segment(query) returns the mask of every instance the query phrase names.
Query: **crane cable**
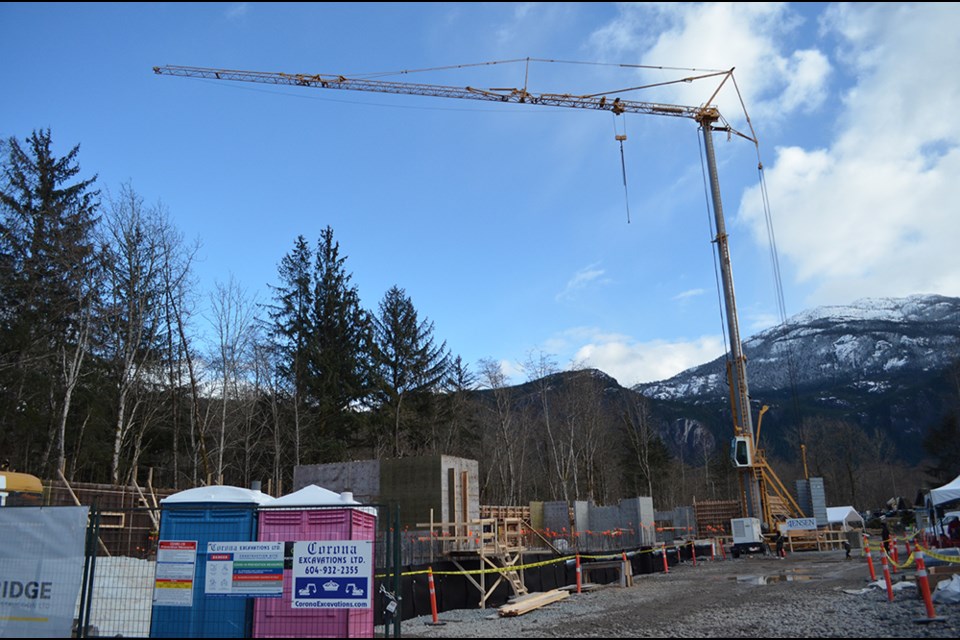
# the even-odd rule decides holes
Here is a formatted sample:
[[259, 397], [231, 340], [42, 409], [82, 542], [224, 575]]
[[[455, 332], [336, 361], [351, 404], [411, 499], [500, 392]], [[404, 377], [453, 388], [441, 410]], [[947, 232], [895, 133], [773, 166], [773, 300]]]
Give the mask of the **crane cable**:
[[[762, 159], [760, 153], [759, 140], [755, 133], [741, 93], [732, 72], [730, 77], [743, 111], [757, 155], [758, 179], [770, 251], [779, 321], [785, 336], [787, 329], [787, 317], [784, 299], [781, 273], [770, 205]], [[796, 421], [798, 438], [802, 456], [805, 479], [808, 480], [805, 437], [797, 383], [796, 361], [794, 355], [794, 345], [789, 340], [786, 344], [787, 373], [791, 401]]]
[[627, 138], [626, 131], [626, 120], [622, 121], [624, 125], [622, 134], [620, 134], [617, 128], [617, 119], [621, 114], [613, 113], [613, 120], [615, 136], [615, 140], [619, 141], [623, 184], [624, 190], [627, 221], [628, 225], [631, 222], [629, 204], [629, 198], [627, 182], [627, 175], [625, 165], [624, 142]]

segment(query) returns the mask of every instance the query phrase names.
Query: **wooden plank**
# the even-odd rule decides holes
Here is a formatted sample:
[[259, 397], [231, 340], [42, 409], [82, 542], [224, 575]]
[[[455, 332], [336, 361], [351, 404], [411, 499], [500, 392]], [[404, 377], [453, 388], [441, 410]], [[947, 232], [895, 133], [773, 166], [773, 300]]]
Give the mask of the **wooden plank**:
[[500, 617], [518, 616], [528, 612], [567, 598], [571, 595], [567, 592], [559, 589], [555, 589], [548, 592], [533, 593], [516, 599], [514, 602], [502, 606], [498, 609]]

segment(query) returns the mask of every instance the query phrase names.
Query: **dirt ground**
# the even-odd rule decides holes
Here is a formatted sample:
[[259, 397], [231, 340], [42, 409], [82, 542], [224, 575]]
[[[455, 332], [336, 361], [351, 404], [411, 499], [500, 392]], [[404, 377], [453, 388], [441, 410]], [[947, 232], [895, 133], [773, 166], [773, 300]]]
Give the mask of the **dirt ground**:
[[[913, 582], [914, 569], [891, 575], [895, 586], [893, 602], [889, 602], [886, 589], [871, 582], [868, 564], [856, 551], [849, 560], [843, 551], [797, 552], [782, 560], [771, 556], [744, 556], [739, 559], [689, 561], [671, 568], [669, 572], [635, 576], [632, 586], [605, 585], [519, 616], [501, 618], [495, 610], [468, 610], [443, 612], [435, 626], [429, 616], [402, 622], [403, 637], [509, 637], [715, 637], [719, 638], [820, 637], [878, 638], [883, 637], [960, 637], [960, 605], [941, 605], [932, 619], [927, 615], [925, 604]], [[880, 579], [884, 578], [880, 567], [874, 568]]]

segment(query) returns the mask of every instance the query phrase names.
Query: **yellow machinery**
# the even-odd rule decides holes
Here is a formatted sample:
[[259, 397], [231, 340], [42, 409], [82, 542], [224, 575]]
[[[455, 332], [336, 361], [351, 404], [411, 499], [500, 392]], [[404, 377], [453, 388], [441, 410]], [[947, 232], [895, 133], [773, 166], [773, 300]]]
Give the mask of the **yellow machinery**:
[[0, 471], [0, 506], [41, 506], [43, 502], [43, 487], [40, 479], [30, 474], [7, 471]]

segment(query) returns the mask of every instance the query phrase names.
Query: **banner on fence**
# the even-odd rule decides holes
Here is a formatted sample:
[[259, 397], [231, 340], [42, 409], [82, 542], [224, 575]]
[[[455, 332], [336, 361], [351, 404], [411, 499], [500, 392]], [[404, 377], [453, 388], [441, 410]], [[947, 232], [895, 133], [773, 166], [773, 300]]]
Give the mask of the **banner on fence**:
[[70, 637], [83, 574], [85, 538], [89, 507], [2, 507], [0, 511], [0, 637], [29, 637], [33, 638]]
[[372, 552], [373, 542], [368, 540], [347, 540], [343, 541], [321, 541], [299, 542], [294, 543], [293, 572], [294, 584], [291, 604], [293, 609], [314, 608], [371, 608], [370, 592], [374, 565]]
[[205, 594], [209, 596], [282, 597], [284, 557], [284, 542], [208, 542], [205, 585]]
[[173, 606], [190, 607], [193, 603], [193, 595], [197, 550], [197, 541], [183, 541], [159, 540], [156, 559], [155, 578], [153, 603], [157, 606]]

